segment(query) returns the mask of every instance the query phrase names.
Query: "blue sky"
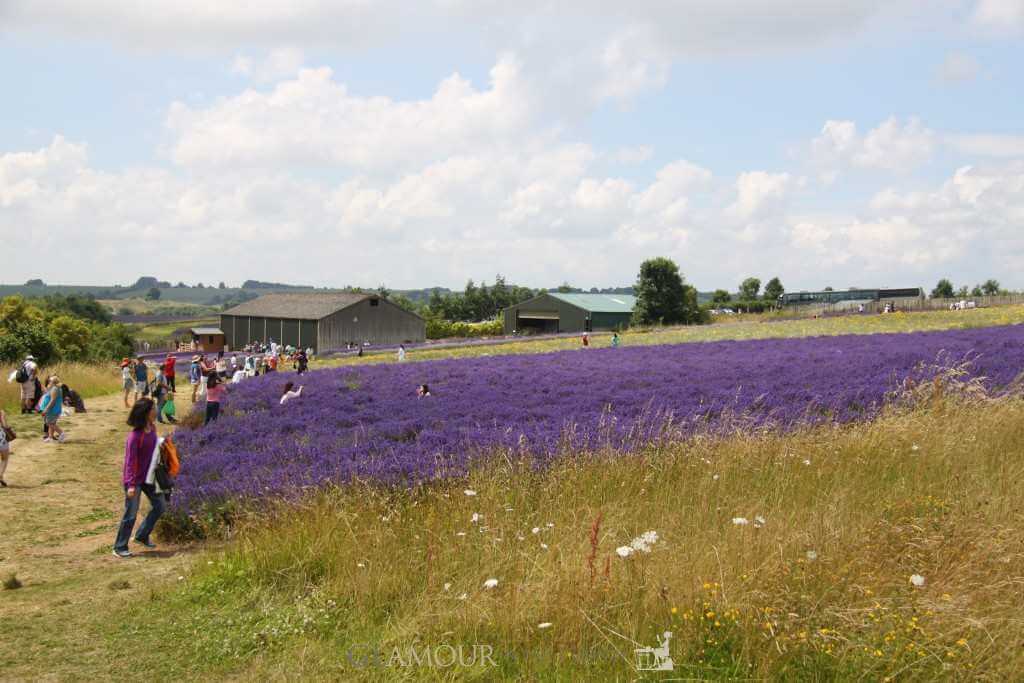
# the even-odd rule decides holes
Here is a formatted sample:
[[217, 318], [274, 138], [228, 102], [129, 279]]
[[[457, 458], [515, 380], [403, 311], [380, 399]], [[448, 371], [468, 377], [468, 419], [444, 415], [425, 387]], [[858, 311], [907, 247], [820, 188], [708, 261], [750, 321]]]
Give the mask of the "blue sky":
[[[790, 290], [840, 283], [931, 286], [940, 276], [968, 285], [994, 276], [1007, 286], [1024, 288], [1024, 98], [1019, 97], [1024, 0], [826, 1], [636, 2], [626, 10], [610, 1], [502, 4], [448, 0], [420, 4], [306, 1], [249, 9], [244, 3], [138, 3], [9, 0], [0, 6], [0, 81], [7, 86], [5, 114], [0, 120], [0, 236], [54, 257], [7, 264], [4, 282], [38, 277], [66, 283], [127, 282], [144, 273], [185, 281], [264, 279], [325, 285], [460, 286], [468, 278], [491, 280], [495, 273], [534, 287], [567, 281], [586, 287], [629, 284], [643, 258], [667, 254], [700, 289], [732, 288], [746, 275], [780, 276]], [[191, 244], [238, 244], [235, 256], [214, 262], [197, 256]]]

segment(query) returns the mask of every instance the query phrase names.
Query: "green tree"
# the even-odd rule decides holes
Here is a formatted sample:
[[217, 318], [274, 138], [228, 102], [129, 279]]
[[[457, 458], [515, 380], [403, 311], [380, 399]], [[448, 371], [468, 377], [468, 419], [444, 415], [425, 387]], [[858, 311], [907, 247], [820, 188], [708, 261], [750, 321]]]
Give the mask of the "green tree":
[[833, 287], [830, 286], [826, 286], [823, 291], [829, 292], [834, 291]]
[[954, 295], [954, 287], [951, 281], [945, 278], [941, 278], [938, 282], [936, 286], [931, 293], [931, 298], [952, 298]]
[[983, 296], [984, 292], [981, 285], [975, 285], [972, 289], [970, 293], [971, 297], [976, 297]]
[[565, 280], [557, 289], [557, 293], [570, 293], [574, 291], [574, 288]]
[[67, 315], [61, 315], [51, 321], [49, 327], [50, 334], [56, 346], [56, 350], [62, 359], [69, 360], [86, 360], [89, 350], [91, 335], [91, 330], [85, 322]]
[[758, 278], [752, 277], [747, 278], [741, 283], [739, 288], [740, 298], [745, 301], [751, 301], [757, 299], [761, 286], [761, 282]]
[[956, 296], [960, 298], [964, 298], [969, 296], [969, 289], [967, 285], [964, 285], [956, 291]]
[[766, 301], [775, 302], [784, 294], [785, 290], [779, 278], [774, 276], [765, 286], [764, 291], [764, 298]]
[[698, 305], [696, 289], [685, 284], [677, 266], [671, 259], [661, 257], [643, 261], [635, 288], [637, 302], [634, 311], [634, 318], [640, 324], [686, 324], [704, 322], [704, 315]]
[[711, 300], [713, 304], [721, 305], [730, 303], [732, 299], [731, 294], [727, 290], [721, 289], [716, 289], [713, 294]]
[[999, 294], [1001, 287], [999, 282], [994, 279], [990, 279], [981, 285], [981, 288], [984, 294], [991, 296]]
[[153, 301], [159, 300], [161, 296], [161, 291], [156, 287], [151, 287], [148, 291], [145, 297], [146, 300]]

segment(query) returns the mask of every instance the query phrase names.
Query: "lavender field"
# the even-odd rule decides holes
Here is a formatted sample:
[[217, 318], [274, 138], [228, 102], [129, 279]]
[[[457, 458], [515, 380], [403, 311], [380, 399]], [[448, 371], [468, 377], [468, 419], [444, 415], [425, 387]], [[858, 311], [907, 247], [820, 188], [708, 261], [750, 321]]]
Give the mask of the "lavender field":
[[[295, 378], [292, 373], [280, 373], [232, 387], [219, 421], [203, 429], [178, 431], [178, 440], [188, 460], [172, 504], [179, 514], [193, 514], [208, 506], [290, 494], [320, 485], [363, 479], [405, 485], [463, 473], [478, 457], [523, 456], [540, 466], [560, 453], [606, 447], [625, 450], [655, 439], [677, 437], [728, 418], [729, 424], [770, 425], [785, 429], [804, 422], [864, 420], [876, 414], [888, 394], [910, 376], [928, 377], [922, 365], [957, 365], [970, 360], [970, 373], [996, 392], [1008, 386], [1024, 368], [1024, 325], [922, 333], [748, 341], [568, 351], [540, 355], [487, 357], [332, 369], [305, 375], [303, 396], [283, 406], [277, 404], [284, 382]], [[433, 396], [420, 399], [414, 392], [419, 384], [429, 383]]]

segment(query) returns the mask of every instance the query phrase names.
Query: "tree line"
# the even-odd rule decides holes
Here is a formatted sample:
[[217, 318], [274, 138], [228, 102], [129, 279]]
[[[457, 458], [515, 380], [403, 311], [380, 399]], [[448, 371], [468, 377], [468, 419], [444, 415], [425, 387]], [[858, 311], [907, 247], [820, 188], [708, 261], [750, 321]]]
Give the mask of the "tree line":
[[998, 281], [994, 279], [989, 279], [982, 283], [970, 287], [963, 285], [959, 289], [955, 289], [953, 283], [948, 278], [942, 278], [932, 290], [930, 294], [931, 298], [959, 298], [984, 296], [1007, 295], [1011, 293], [1007, 290], [1003, 289]]
[[22, 359], [30, 352], [43, 364], [58, 360], [71, 361], [103, 361], [132, 355], [134, 341], [127, 327], [112, 322], [108, 310], [91, 297], [51, 295], [29, 301], [20, 296], [9, 296], [0, 301], [0, 362], [15, 362]]

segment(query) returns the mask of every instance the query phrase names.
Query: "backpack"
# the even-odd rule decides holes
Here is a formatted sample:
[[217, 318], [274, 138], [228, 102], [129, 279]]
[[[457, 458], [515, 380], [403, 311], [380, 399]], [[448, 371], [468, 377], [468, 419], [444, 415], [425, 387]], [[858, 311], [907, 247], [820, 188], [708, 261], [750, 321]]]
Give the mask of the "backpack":
[[175, 479], [180, 470], [180, 461], [178, 457], [176, 446], [168, 436], [161, 443], [159, 451], [159, 461], [154, 473], [156, 481], [160, 489], [169, 495], [169, 492], [175, 487]]
[[22, 364], [18, 369], [15, 376], [15, 381], [20, 384], [28, 381], [29, 375], [26, 365]]

